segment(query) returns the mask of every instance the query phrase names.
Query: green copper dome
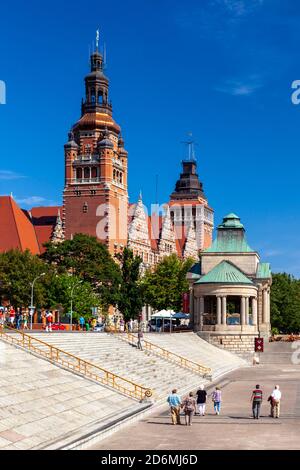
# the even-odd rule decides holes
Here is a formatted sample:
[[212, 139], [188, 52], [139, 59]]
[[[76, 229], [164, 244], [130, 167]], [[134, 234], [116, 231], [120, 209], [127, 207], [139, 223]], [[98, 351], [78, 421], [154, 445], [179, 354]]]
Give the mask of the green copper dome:
[[239, 218], [235, 213], [231, 213], [223, 218], [223, 222], [218, 226], [218, 230], [217, 237], [213, 242], [210, 248], [206, 249], [205, 252], [208, 253], [253, 253], [254, 251], [248, 244], [246, 239], [244, 227]]
[[236, 284], [240, 285], [241, 284], [252, 285], [253, 283], [246, 275], [230, 262], [226, 261], [222, 261], [209, 272], [194, 284], [207, 284], [211, 283], [224, 284]]

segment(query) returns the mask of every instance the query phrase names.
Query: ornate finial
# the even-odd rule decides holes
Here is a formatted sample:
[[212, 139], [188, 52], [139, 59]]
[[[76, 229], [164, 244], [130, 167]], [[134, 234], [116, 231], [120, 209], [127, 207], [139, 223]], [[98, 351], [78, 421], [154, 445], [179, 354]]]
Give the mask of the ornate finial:
[[186, 144], [188, 147], [188, 160], [193, 161], [197, 160], [196, 159], [195, 154], [195, 148], [194, 148], [196, 144], [192, 137], [193, 137], [192, 132], [189, 132], [188, 135], [190, 137], [188, 141], [183, 141], [182, 143]]
[[69, 141], [73, 141], [74, 139], [74, 134], [72, 128], [68, 134]]
[[99, 40], [100, 36], [99, 29], [97, 29], [96, 32], [96, 51], [98, 51], [99, 44]]
[[140, 190], [139, 195], [139, 201], [142, 201], [142, 190]]

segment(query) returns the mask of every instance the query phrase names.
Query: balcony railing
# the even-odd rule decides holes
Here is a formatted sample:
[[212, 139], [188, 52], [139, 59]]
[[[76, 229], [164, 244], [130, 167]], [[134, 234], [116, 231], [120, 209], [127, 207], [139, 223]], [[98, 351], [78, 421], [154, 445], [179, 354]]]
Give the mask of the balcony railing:
[[95, 163], [99, 161], [99, 157], [98, 155], [86, 154], [84, 155], [80, 155], [73, 161], [73, 165], [74, 164], [90, 163], [95, 162]]
[[71, 180], [72, 184], [82, 184], [97, 183], [101, 182], [101, 178], [99, 177], [95, 178], [74, 178]]

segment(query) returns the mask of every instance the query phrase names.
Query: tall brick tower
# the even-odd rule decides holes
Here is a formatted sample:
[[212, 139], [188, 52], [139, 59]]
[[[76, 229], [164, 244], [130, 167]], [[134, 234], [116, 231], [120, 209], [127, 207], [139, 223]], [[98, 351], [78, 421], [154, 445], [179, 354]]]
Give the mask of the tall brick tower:
[[183, 246], [189, 232], [194, 231], [198, 250], [202, 251], [210, 246], [212, 242], [212, 235], [214, 219], [214, 214], [213, 210], [209, 205], [203, 190], [203, 185], [198, 176], [197, 171], [197, 163], [194, 151], [194, 142], [191, 140], [187, 142], [189, 149], [189, 156], [182, 161], [182, 172], [179, 179], [176, 184], [175, 191], [171, 194], [169, 203], [171, 216], [177, 238]]
[[112, 116], [112, 105], [108, 99], [109, 81], [104, 72], [103, 56], [97, 49], [91, 56], [91, 71], [85, 78], [85, 98], [82, 102], [82, 112], [81, 117], [73, 126], [69, 135], [69, 139], [65, 146], [65, 186], [63, 196], [63, 223], [65, 238], [69, 239], [77, 233], [83, 233], [95, 236], [102, 242], [107, 245], [112, 255], [120, 251], [127, 243], [127, 212], [128, 202], [127, 179], [127, 155], [121, 135], [120, 128]]

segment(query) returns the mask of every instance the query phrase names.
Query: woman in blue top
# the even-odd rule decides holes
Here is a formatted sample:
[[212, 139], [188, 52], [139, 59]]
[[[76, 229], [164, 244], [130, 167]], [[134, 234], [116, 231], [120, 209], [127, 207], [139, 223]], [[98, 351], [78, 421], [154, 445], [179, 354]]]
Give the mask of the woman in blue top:
[[220, 414], [221, 404], [222, 396], [221, 391], [219, 387], [216, 387], [216, 388], [212, 395], [212, 401], [214, 402], [214, 406], [215, 414], [218, 415]]

